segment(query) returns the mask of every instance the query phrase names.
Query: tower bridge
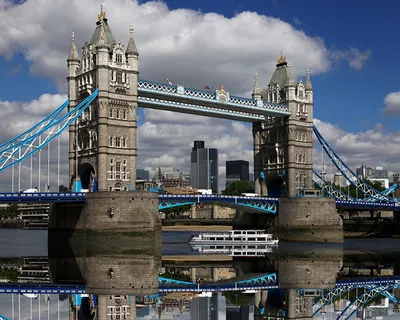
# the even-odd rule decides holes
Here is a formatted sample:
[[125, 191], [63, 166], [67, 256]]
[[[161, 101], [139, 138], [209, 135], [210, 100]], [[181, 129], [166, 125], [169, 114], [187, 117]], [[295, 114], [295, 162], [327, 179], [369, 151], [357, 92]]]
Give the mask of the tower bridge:
[[[128, 212], [137, 211], [136, 219], [148, 219], [150, 227], [158, 225], [154, 213], [158, 210], [188, 204], [202, 202], [224, 203], [271, 214], [279, 213], [274, 219], [274, 231], [283, 239], [290, 238], [292, 234], [301, 233], [312, 225], [313, 231], [303, 237], [328, 240], [322, 236], [331, 231], [335, 234], [331, 240], [340, 241], [341, 223], [335, 208], [397, 210], [397, 200], [390, 196], [395, 187], [379, 192], [367, 184], [350, 169], [332, 148], [313, 124], [314, 93], [309, 70], [305, 71], [305, 81], [294, 79], [292, 67], [282, 55], [278, 58], [275, 70], [267, 86], [262, 89], [256, 73], [251, 98], [238, 97], [230, 94], [229, 89], [222, 87], [214, 91], [192, 89], [183, 85], [171, 85], [139, 79], [139, 52], [136, 46], [133, 27], [130, 27], [127, 45], [115, 39], [105, 13], [102, 8], [90, 41], [86, 42], [79, 55], [74, 33], [67, 62], [68, 72], [68, 100], [43, 120], [20, 135], [0, 145], [0, 170], [12, 170], [12, 192], [0, 194], [0, 202], [48, 202], [63, 206], [54, 209], [55, 214], [61, 215], [69, 213], [68, 204], [85, 203], [85, 214], [93, 210], [93, 219], [100, 213], [113, 219], [103, 223], [110, 227], [117, 222], [121, 225], [124, 219], [133, 218]], [[115, 195], [114, 191], [134, 191], [136, 179], [137, 141], [137, 110], [138, 106], [248, 122], [252, 122], [255, 182], [255, 191], [260, 198], [228, 197], [219, 195], [190, 197], [139, 193], [135, 195]], [[38, 157], [39, 167], [39, 192], [41, 188], [42, 162], [47, 162], [47, 186], [50, 180], [50, 157], [56, 153], [49, 146], [57, 141], [58, 183], [60, 174], [60, 134], [68, 128], [69, 132], [69, 188], [72, 193], [14, 193], [14, 179], [18, 175], [18, 191], [21, 190], [21, 162], [31, 160], [30, 189], [34, 186], [32, 174], [32, 157]], [[332, 163], [366, 198], [360, 201], [342, 193], [313, 170], [313, 133]], [[90, 219], [81, 219], [87, 221], [77, 225], [84, 228], [93, 226]], [[47, 159], [41, 159], [41, 151], [47, 150]], [[100, 192], [81, 193], [82, 189]], [[324, 196], [319, 196], [319, 188]]]

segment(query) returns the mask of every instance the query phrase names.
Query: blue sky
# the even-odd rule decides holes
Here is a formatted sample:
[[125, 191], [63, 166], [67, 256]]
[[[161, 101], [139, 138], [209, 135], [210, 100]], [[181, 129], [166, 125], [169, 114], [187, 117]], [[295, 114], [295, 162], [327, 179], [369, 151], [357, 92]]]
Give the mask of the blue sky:
[[[255, 72], [259, 73], [262, 88], [268, 84], [281, 50], [293, 67], [296, 78], [305, 78], [305, 68], [309, 65], [314, 89], [314, 118], [319, 120], [320, 130], [328, 141], [353, 169], [366, 161], [369, 166], [384, 166], [392, 173], [400, 170], [398, 143], [400, 138], [397, 123], [400, 112], [399, 74], [397, 31], [400, 27], [397, 15], [400, 4], [395, 1], [325, 0], [249, 0], [245, 2], [234, 0], [168, 0], [163, 2], [120, 0], [57, 1], [43, 0], [44, 11], [32, 0], [20, 1], [0, 0], [0, 20], [5, 29], [0, 35], [0, 107], [11, 114], [0, 119], [0, 132], [4, 139], [20, 132], [65, 101], [67, 68], [66, 61], [71, 41], [70, 35], [74, 30], [79, 51], [82, 46], [92, 35], [100, 5], [103, 1], [114, 36], [126, 44], [129, 36], [129, 25], [133, 23], [139, 55], [140, 76], [147, 80], [163, 82], [168, 78], [174, 83], [200, 89], [207, 85], [218, 88], [222, 83], [232, 95], [250, 96]], [[224, 185], [225, 161], [240, 159], [252, 161], [252, 136], [249, 124], [160, 111], [139, 109], [138, 167], [154, 172], [159, 167], [176, 167], [182, 171], [190, 171], [189, 153], [194, 139], [206, 140], [206, 146], [219, 148], [220, 186]], [[68, 167], [66, 151], [64, 150], [62, 167], [65, 183]], [[386, 107], [391, 112], [384, 114], [381, 110]]]
[[[247, 1], [227, 0], [212, 1], [208, 0], [167, 0], [166, 2], [170, 10], [184, 8], [198, 10], [204, 13], [216, 12], [230, 18], [242, 11], [255, 11], [260, 14], [281, 19], [304, 31], [307, 35], [321, 37], [328, 48], [353, 47], [363, 50], [371, 50], [371, 56], [360, 71], [352, 69], [343, 61], [334, 65], [331, 71], [311, 78], [316, 91], [315, 98], [315, 117], [339, 125], [344, 129], [351, 132], [370, 128], [378, 121], [385, 123], [388, 130], [397, 130], [397, 119], [384, 117], [380, 110], [384, 106], [383, 99], [390, 92], [395, 91], [399, 88], [398, 76], [400, 66], [397, 62], [400, 46], [396, 40], [400, 24], [397, 13], [400, 8], [400, 3], [393, 1], [365, 1], [353, 0], [349, 1], [285, 0], [251, 0]], [[29, 64], [22, 54], [15, 54], [11, 60], [0, 56], [0, 82], [2, 86], [0, 99], [26, 101], [37, 98], [44, 92], [55, 94], [58, 90], [52, 79], [29, 75]]]

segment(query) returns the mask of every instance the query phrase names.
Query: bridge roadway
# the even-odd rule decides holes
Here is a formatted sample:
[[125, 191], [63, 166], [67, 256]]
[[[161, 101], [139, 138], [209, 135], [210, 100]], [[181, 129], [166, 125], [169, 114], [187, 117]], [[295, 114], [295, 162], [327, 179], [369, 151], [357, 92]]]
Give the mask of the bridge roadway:
[[[256, 279], [250, 279], [238, 282], [226, 284], [201, 284], [163, 278], [158, 279], [160, 283], [159, 290], [160, 293], [175, 292], [196, 292], [229, 291], [256, 290], [265, 290], [277, 288], [279, 282], [276, 275], [274, 282], [263, 281], [263, 282], [259, 281], [260, 276]], [[46, 294], [75, 294], [73, 293], [81, 294], [85, 293], [86, 289], [85, 285], [48, 284], [33, 284], [29, 283], [9, 284], [2, 283], [0, 286], [0, 293], [12, 293], [16, 294], [23, 293]], [[343, 280], [338, 280], [335, 287], [357, 285], [357, 286], [368, 285], [381, 285], [400, 284], [400, 276], [385, 276], [387, 277], [358, 278]], [[164, 280], [171, 280], [174, 284], [168, 283]], [[255, 282], [254, 284], [250, 284], [251, 281]], [[274, 275], [268, 275], [265, 277], [272, 276]]]
[[[261, 212], [277, 214], [279, 198], [265, 197], [226, 196], [222, 195], [178, 195], [160, 194], [159, 197], [160, 202], [159, 206], [159, 210], [197, 203], [226, 203], [224, 204], [244, 207]], [[84, 203], [86, 200], [86, 193], [78, 192], [67, 193], [45, 192], [39, 192], [37, 193], [0, 193], [0, 203]], [[337, 208], [350, 209], [370, 210], [374, 209], [387, 210], [400, 210], [400, 205], [396, 203], [376, 203], [361, 201], [350, 201], [336, 200]]]

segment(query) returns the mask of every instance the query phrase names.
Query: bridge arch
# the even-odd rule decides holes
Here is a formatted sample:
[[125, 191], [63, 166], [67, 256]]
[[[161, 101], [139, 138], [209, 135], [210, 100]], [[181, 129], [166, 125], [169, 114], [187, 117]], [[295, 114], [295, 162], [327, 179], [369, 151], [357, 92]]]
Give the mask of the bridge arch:
[[78, 168], [79, 176], [81, 181], [82, 189], [89, 189], [94, 186], [94, 181], [96, 176], [96, 172], [94, 167], [91, 163], [87, 162], [85, 162], [80, 164]]
[[286, 194], [286, 183], [284, 178], [280, 175], [276, 175], [274, 176], [270, 176], [265, 180], [267, 195], [270, 197], [278, 197], [285, 196]]

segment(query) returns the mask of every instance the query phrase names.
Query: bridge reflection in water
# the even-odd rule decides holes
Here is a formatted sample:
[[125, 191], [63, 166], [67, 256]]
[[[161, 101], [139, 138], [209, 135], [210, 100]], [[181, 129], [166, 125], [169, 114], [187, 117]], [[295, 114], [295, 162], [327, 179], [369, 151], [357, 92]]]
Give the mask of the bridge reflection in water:
[[392, 251], [388, 254], [370, 251], [366, 253], [343, 249], [343, 245], [292, 244], [282, 243], [277, 250], [263, 257], [240, 259], [224, 256], [182, 256], [161, 254], [161, 234], [99, 234], [76, 232], [72, 234], [50, 233], [49, 240], [48, 257], [32, 257], [0, 260], [3, 277], [11, 280], [0, 285], [0, 304], [3, 316], [10, 319], [30, 316], [30, 311], [38, 313], [40, 304], [41, 317], [56, 319], [60, 313], [69, 311], [71, 319], [110, 319], [114, 318], [139, 319], [146, 315], [162, 318], [187, 314], [193, 319], [205, 319], [212, 315], [220, 315], [215, 319], [234, 319], [234, 315], [240, 314], [242, 319], [284, 318], [289, 319], [320, 317], [328, 314], [338, 319], [346, 319], [356, 314], [366, 316], [390, 314], [399, 311], [400, 255]]

